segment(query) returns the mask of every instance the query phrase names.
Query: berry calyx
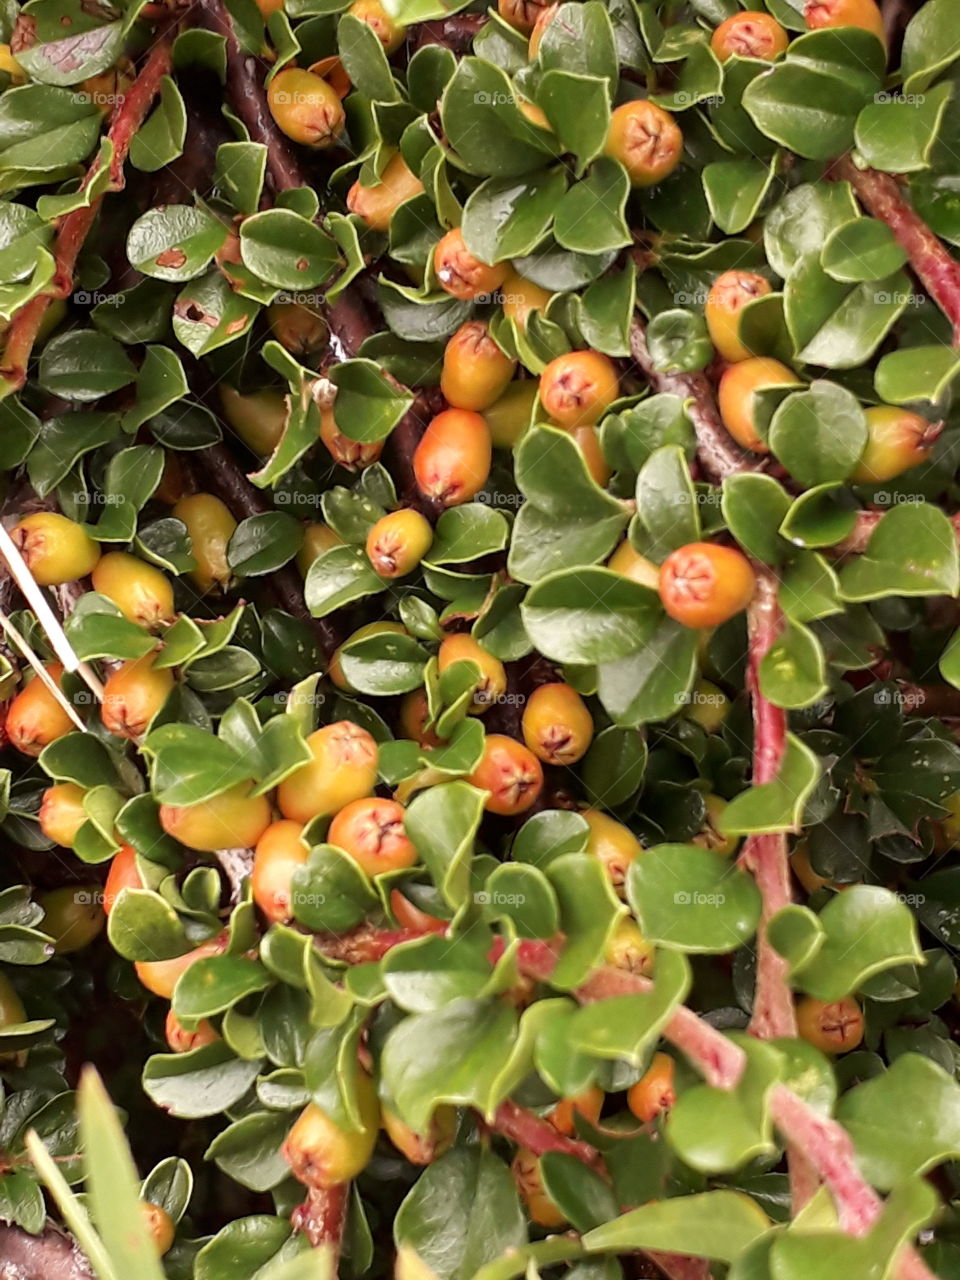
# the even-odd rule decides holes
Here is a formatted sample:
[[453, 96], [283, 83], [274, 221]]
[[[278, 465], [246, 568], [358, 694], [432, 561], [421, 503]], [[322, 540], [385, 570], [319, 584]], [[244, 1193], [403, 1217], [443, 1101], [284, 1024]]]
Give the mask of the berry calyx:
[[506, 278], [508, 269], [507, 264], [486, 264], [467, 249], [460, 228], [454, 228], [443, 236], [435, 247], [433, 259], [434, 272], [441, 288], [453, 296], [465, 301], [473, 301], [493, 294], [503, 283]]
[[759, 11], [745, 11], [733, 15], [720, 23], [711, 36], [711, 47], [721, 62], [733, 56], [772, 61], [787, 49], [790, 40], [787, 32], [771, 14]]
[[662, 603], [667, 614], [687, 627], [701, 628], [718, 626], [744, 609], [752, 597], [756, 587], [756, 576], [746, 557], [736, 549], [712, 543], [691, 543], [669, 554], [661, 567], [659, 591]]
[[390, 579], [403, 577], [412, 572], [429, 549], [433, 541], [433, 527], [421, 513], [411, 508], [406, 508], [389, 513], [378, 520], [371, 529], [366, 540], [366, 551], [372, 567], [379, 576]]
[[570, 685], [557, 682], [539, 686], [529, 697], [522, 718], [522, 733], [527, 747], [544, 763], [569, 766], [583, 757], [592, 741], [594, 730], [593, 718], [580, 695]]
[[831, 1055], [849, 1052], [861, 1043], [864, 1033], [864, 1019], [861, 1007], [852, 997], [830, 1002], [825, 1002], [806, 995], [796, 1003], [796, 1016], [799, 1036], [824, 1053]]

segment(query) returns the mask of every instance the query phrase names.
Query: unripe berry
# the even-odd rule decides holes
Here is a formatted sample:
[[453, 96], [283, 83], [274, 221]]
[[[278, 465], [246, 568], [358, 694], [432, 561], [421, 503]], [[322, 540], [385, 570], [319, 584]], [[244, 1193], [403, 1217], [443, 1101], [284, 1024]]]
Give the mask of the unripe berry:
[[594, 730], [593, 718], [580, 695], [568, 684], [556, 682], [539, 686], [529, 697], [522, 718], [522, 730], [525, 743], [543, 763], [569, 766], [582, 758], [592, 741]]
[[418, 487], [422, 493], [447, 507], [469, 502], [487, 483], [492, 459], [492, 443], [486, 422], [479, 414], [450, 408], [432, 419], [414, 452], [413, 467]]
[[192, 543], [192, 552], [198, 566], [188, 575], [204, 595], [214, 589], [225, 591], [233, 577], [227, 558], [228, 543], [237, 527], [237, 522], [223, 501], [210, 493], [197, 493], [183, 498], [173, 507], [172, 516], [185, 524]]
[[22, 1001], [13, 985], [5, 974], [0, 973], [0, 1029], [20, 1024], [26, 1021], [26, 1012]]
[[521, 34], [529, 35], [532, 31], [538, 16], [546, 5], [539, 0], [498, 0], [498, 12], [501, 18]]
[[807, 0], [804, 10], [804, 15], [808, 28], [813, 30], [842, 27], [858, 27], [871, 32], [886, 46], [886, 39], [882, 14], [875, 0]]
[[731, 705], [730, 700], [718, 686], [705, 679], [701, 679], [695, 685], [683, 707], [683, 717], [695, 723], [709, 733], [718, 732], [729, 714]]
[[268, 389], [242, 394], [228, 383], [222, 382], [219, 386], [220, 400], [224, 418], [246, 445], [260, 457], [272, 454], [281, 437], [287, 414], [286, 397], [277, 389]]
[[36, 582], [41, 586], [60, 585], [84, 577], [92, 572], [101, 555], [100, 544], [91, 539], [80, 525], [55, 512], [37, 512], [23, 518], [11, 531], [11, 536]]
[[274, 302], [267, 308], [267, 319], [273, 337], [289, 352], [304, 361], [326, 350], [329, 337], [329, 326], [321, 314], [313, 307], [297, 302]]
[[196, 1028], [191, 1030], [184, 1027], [176, 1016], [171, 1008], [166, 1015], [165, 1024], [165, 1038], [170, 1049], [175, 1053], [185, 1053], [203, 1047], [222, 1038], [210, 1021], [204, 1020], [199, 1023]]
[[303, 826], [286, 818], [269, 824], [257, 843], [251, 873], [251, 888], [254, 901], [269, 923], [286, 922], [293, 918], [292, 901], [292, 877], [297, 868], [305, 864], [309, 855], [308, 847], [301, 838]]
[[392, 889], [390, 893], [390, 910], [399, 927], [418, 933], [445, 933], [449, 923], [420, 909], [397, 889]]
[[734, 14], [719, 24], [711, 38], [711, 47], [720, 61], [725, 61], [732, 56], [772, 61], [787, 49], [790, 40], [786, 31], [769, 13], [757, 11], [747, 11]]
[[718, 405], [723, 423], [734, 440], [744, 448], [760, 454], [769, 453], [769, 445], [760, 436], [757, 427], [757, 411], [754, 399], [757, 392], [763, 389], [783, 385], [797, 385], [798, 379], [795, 373], [779, 361], [768, 357], [750, 357], [730, 366], [721, 377], [718, 389]]
[[429, 749], [441, 745], [441, 741], [432, 728], [425, 727], [431, 713], [425, 688], [419, 688], [404, 695], [401, 701], [399, 713], [399, 723], [402, 736], [418, 743], [421, 747]]
[[320, 440], [325, 446], [334, 462], [348, 470], [360, 470], [377, 461], [382, 451], [384, 441], [377, 441], [365, 443], [353, 440], [341, 432], [336, 425], [333, 408], [325, 407], [321, 412]]
[[717, 853], [722, 856], [730, 856], [735, 852], [740, 842], [740, 837], [733, 835], [724, 835], [718, 827], [728, 803], [721, 797], [712, 793], [705, 796], [705, 819], [703, 829], [693, 838], [692, 843]]
[[551, 361], [543, 371], [540, 381], [540, 399], [545, 412], [559, 425], [569, 429], [598, 422], [619, 394], [619, 383], [616, 370], [611, 360], [606, 356], [594, 351], [573, 351], [560, 356]]
[[893, 406], [881, 405], [869, 408], [865, 412], [868, 430], [868, 439], [863, 453], [850, 477], [852, 483], [876, 484], [891, 480], [924, 460], [943, 429], [942, 422], [934, 423], [921, 416]]
[[512, 270], [508, 270], [500, 289], [500, 300], [504, 315], [515, 323], [520, 330], [525, 330], [529, 315], [535, 311], [544, 311], [553, 294]]
[[806, 841], [801, 841], [794, 850], [789, 859], [792, 872], [808, 894], [812, 894], [823, 888], [839, 889], [841, 886], [826, 878], [819, 875], [812, 866]]
[[512, 449], [520, 440], [530, 425], [539, 391], [539, 380], [525, 379], [512, 382], [495, 402], [485, 410], [483, 415], [489, 429], [493, 446], [502, 449]]
[[377, 780], [378, 749], [376, 741], [365, 729], [349, 721], [340, 721], [323, 727], [310, 734], [307, 740], [313, 759], [281, 782], [277, 790], [277, 803], [283, 816], [305, 824], [319, 815], [331, 815], [353, 801], [372, 794]]
[[332, 529], [321, 521], [308, 525], [305, 530], [302, 546], [296, 557], [297, 566], [301, 573], [305, 577], [314, 560], [325, 551], [335, 546], [343, 545], [343, 539]]
[[443, 290], [455, 297], [465, 301], [471, 301], [493, 294], [505, 280], [509, 268], [505, 263], [491, 265], [483, 262], [467, 249], [460, 228], [454, 228], [443, 236], [435, 247], [433, 262], [437, 280]]
[[668, 1054], [657, 1052], [653, 1056], [650, 1066], [641, 1079], [631, 1086], [627, 1093], [627, 1101], [630, 1111], [643, 1123], [649, 1123], [659, 1115], [669, 1110], [674, 1104], [676, 1100], [674, 1085], [674, 1061]]
[[132, 740], [137, 739], [145, 733], [151, 720], [164, 705], [175, 684], [173, 673], [169, 668], [153, 669], [157, 654], [151, 653], [140, 659], [124, 662], [108, 678], [104, 686], [101, 716], [104, 726], [115, 735]]
[[487, 325], [481, 321], [469, 321], [462, 325], [448, 341], [445, 348], [441, 378], [441, 390], [451, 407], [479, 412], [487, 409], [499, 399], [513, 376], [517, 362], [505, 355], [490, 336]]
[[48, 788], [44, 791], [38, 815], [40, 829], [46, 837], [62, 847], [72, 848], [78, 831], [88, 817], [83, 806], [85, 790], [74, 783], [60, 783]]
[[616, 549], [607, 563], [608, 568], [642, 585], [657, 591], [659, 584], [660, 569], [656, 564], [635, 550], [626, 538]]
[[409, 169], [401, 153], [397, 152], [387, 164], [377, 185], [369, 187], [363, 186], [359, 180], [352, 185], [347, 195], [346, 201], [349, 211], [363, 219], [371, 229], [382, 232], [389, 231], [394, 214], [401, 204], [423, 192], [424, 188], [418, 177]]
[[123, 845], [113, 857], [103, 892], [103, 911], [108, 918], [121, 892], [126, 888], [141, 889], [145, 887], [137, 866], [137, 853], [130, 845]]
[[529, 749], [506, 735], [490, 734], [486, 739], [482, 758], [469, 779], [474, 786], [489, 793], [484, 807], [490, 812], [504, 816], [513, 816], [525, 812], [536, 802], [543, 785], [543, 773], [541, 763]]
[[682, 159], [684, 143], [683, 135], [673, 116], [647, 99], [637, 99], [622, 104], [613, 111], [605, 145], [605, 152], [622, 163], [634, 187], [647, 187], [661, 182], [675, 170]]
[[566, 1225], [566, 1220], [559, 1208], [548, 1196], [545, 1190], [539, 1167], [539, 1160], [536, 1154], [527, 1148], [519, 1147], [511, 1164], [511, 1169], [518, 1191], [526, 1206], [530, 1219], [539, 1226], [549, 1229], [555, 1229]]
[[636, 922], [628, 917], [619, 920], [612, 936], [606, 946], [604, 954], [605, 963], [615, 968], [644, 976], [650, 976], [653, 972], [655, 953], [655, 946], [645, 938]]
[[362, 1126], [357, 1130], [344, 1130], [313, 1102], [309, 1104], [294, 1123], [283, 1146], [283, 1153], [295, 1177], [306, 1185], [329, 1189], [350, 1181], [364, 1169], [373, 1153], [380, 1122], [380, 1110], [373, 1081], [361, 1071], [357, 1081], [357, 1100]]
[[828, 1003], [807, 995], [797, 1002], [796, 1013], [799, 1036], [824, 1053], [831, 1054], [845, 1053], [857, 1047], [863, 1039], [864, 1029], [863, 1013], [857, 1001], [850, 997]]
[[398, 578], [406, 576], [415, 569], [429, 549], [433, 541], [433, 527], [421, 513], [411, 508], [403, 508], [389, 513], [378, 520], [371, 529], [366, 540], [366, 551], [372, 567], [378, 575], [384, 578]]
[[385, 621], [366, 624], [355, 631], [333, 652], [326, 674], [336, 686], [345, 692], [356, 692], [345, 677], [342, 667], [342, 655], [344, 648], [354, 642], [367, 637], [382, 634], [395, 634], [404, 635], [408, 634], [405, 627], [398, 623]]
[[172, 999], [179, 978], [198, 960], [223, 954], [229, 941], [229, 935], [224, 931], [181, 956], [166, 960], [135, 963], [135, 971], [142, 985], [155, 995], [168, 1000]]
[[752, 353], [743, 343], [739, 336], [740, 313], [747, 304], [770, 293], [772, 287], [764, 277], [754, 272], [739, 270], [729, 270], [718, 276], [711, 287], [706, 300], [704, 314], [710, 337], [718, 353], [726, 360], [733, 363], [749, 359]]
[[576, 1131], [575, 1116], [579, 1115], [595, 1126], [598, 1122], [605, 1098], [604, 1092], [598, 1085], [591, 1085], [581, 1092], [573, 1096], [561, 1099], [546, 1117], [557, 1131], [571, 1137]]
[[[7, 737], [14, 747], [26, 755], [39, 756], [47, 745], [70, 732], [76, 727], [64, 708], [40, 677], [35, 674], [10, 703], [5, 726]], [[45, 665], [45, 671], [57, 686], [62, 688], [63, 667], [57, 663]]]
[[269, 109], [280, 130], [295, 142], [317, 149], [330, 147], [337, 139], [343, 128], [345, 120], [344, 110], [336, 91], [321, 77], [305, 70], [290, 67], [280, 71], [272, 80], [267, 89], [267, 100]]
[[484, 713], [505, 694], [507, 687], [507, 676], [502, 662], [491, 654], [470, 634], [457, 634], [445, 638], [441, 643], [437, 656], [439, 670], [441, 674], [458, 661], [471, 661], [479, 667], [481, 675], [480, 682], [474, 693], [471, 713], [480, 715]]
[[148, 1232], [153, 1242], [158, 1257], [163, 1257], [171, 1248], [175, 1239], [176, 1229], [174, 1222], [165, 1209], [152, 1203], [141, 1201], [141, 1210]]
[[406, 27], [398, 23], [388, 14], [379, 0], [354, 0], [347, 12], [369, 25], [378, 37], [388, 55], [396, 51], [404, 41], [406, 33]]
[[586, 809], [581, 813], [590, 828], [586, 852], [596, 858], [604, 868], [612, 884], [618, 888], [623, 885], [630, 863], [643, 852], [643, 847], [638, 839], [626, 826], [600, 810]]
[[104, 927], [106, 919], [101, 902], [101, 889], [98, 884], [64, 886], [40, 895], [37, 900], [44, 912], [39, 928], [52, 939], [54, 952], [59, 955], [73, 953], [86, 947], [97, 937]]
[[403, 870], [415, 864], [418, 858], [417, 849], [405, 834], [403, 806], [393, 800], [374, 797], [368, 797], [353, 801], [338, 812], [331, 823], [327, 835], [328, 842], [344, 850], [370, 878], [388, 871]]
[[384, 1106], [382, 1110], [382, 1126], [395, 1147], [414, 1165], [425, 1166], [442, 1156], [452, 1145], [456, 1131], [457, 1117], [455, 1107], [440, 1104], [435, 1110], [431, 1118], [427, 1134], [418, 1134]]
[[687, 627], [701, 628], [718, 626], [746, 608], [755, 591], [756, 577], [746, 557], [736, 549], [712, 543], [691, 543], [672, 552], [662, 564], [659, 591], [662, 603], [667, 614]]
[[189, 848], [203, 852], [213, 852], [227, 848], [251, 848], [255, 845], [271, 821], [270, 805], [265, 796], [250, 796], [252, 784], [244, 781], [207, 800], [186, 806], [160, 805], [159, 818], [163, 830]]
[[127, 619], [150, 629], [172, 620], [174, 615], [173, 589], [171, 583], [159, 569], [125, 552], [111, 552], [102, 556], [92, 573], [92, 582], [95, 590], [113, 602]]

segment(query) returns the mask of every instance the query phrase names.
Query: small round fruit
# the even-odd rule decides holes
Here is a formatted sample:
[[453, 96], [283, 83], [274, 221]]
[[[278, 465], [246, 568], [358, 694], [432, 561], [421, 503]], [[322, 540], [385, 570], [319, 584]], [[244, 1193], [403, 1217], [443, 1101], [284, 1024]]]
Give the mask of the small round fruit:
[[836, 883], [818, 874], [813, 867], [806, 842], [800, 841], [789, 858], [790, 865], [794, 875], [808, 894], [812, 894], [823, 888], [828, 888], [836, 889], [841, 888]]
[[399, 723], [402, 736], [416, 742], [426, 750], [441, 745], [441, 740], [431, 728], [426, 728], [430, 716], [429, 704], [425, 688], [419, 688], [404, 695], [401, 701], [399, 713]]
[[748, 357], [726, 369], [720, 380], [718, 391], [718, 405], [724, 425], [735, 441], [743, 448], [759, 454], [769, 453], [769, 446], [758, 432], [754, 398], [757, 392], [770, 387], [798, 385], [798, 379], [795, 373], [780, 361], [767, 357]]
[[74, 783], [58, 783], [44, 791], [38, 815], [39, 824], [44, 836], [63, 847], [72, 848], [78, 831], [88, 817], [83, 805], [85, 790]]
[[540, 13], [546, 5], [540, 0], [498, 0], [497, 8], [500, 17], [509, 25], [522, 34], [529, 35], [532, 31]]
[[482, 415], [459, 409], [448, 409], [432, 419], [416, 447], [413, 457], [413, 468], [419, 491], [447, 508], [470, 501], [487, 484], [492, 460], [492, 444], [488, 427]]
[[297, 567], [305, 578], [310, 567], [316, 558], [325, 551], [335, 546], [344, 545], [342, 538], [332, 529], [320, 521], [307, 526], [304, 532], [303, 542], [296, 558]]
[[942, 432], [943, 424], [932, 422], [920, 415], [893, 406], [879, 405], [865, 410], [868, 432], [867, 442], [863, 453], [850, 477], [851, 483], [876, 484], [891, 480], [926, 459], [932, 446]]
[[605, 146], [606, 153], [622, 163], [634, 187], [648, 187], [661, 182], [677, 168], [682, 158], [684, 143], [683, 135], [673, 116], [647, 99], [636, 99], [620, 105], [612, 113]]
[[307, 360], [327, 349], [329, 337], [329, 324], [315, 307], [296, 301], [274, 302], [267, 308], [267, 319], [273, 337], [288, 351], [302, 360]]
[[566, 1219], [555, 1203], [549, 1198], [544, 1187], [537, 1155], [526, 1147], [519, 1147], [511, 1164], [511, 1172], [532, 1221], [536, 1224], [547, 1229], [556, 1229], [566, 1224]]
[[503, 393], [483, 414], [489, 430], [493, 448], [512, 449], [524, 435], [532, 421], [534, 408], [539, 392], [539, 381], [532, 378], [511, 382]]
[[511, 379], [516, 368], [516, 361], [505, 355], [490, 336], [488, 327], [483, 321], [467, 321], [449, 339], [445, 348], [440, 385], [445, 398], [452, 407], [477, 412], [485, 411], [500, 398]]
[[[7, 738], [14, 747], [25, 755], [39, 756], [46, 746], [75, 729], [73, 720], [39, 675], [34, 675], [9, 704], [5, 727]], [[45, 672], [58, 688], [62, 688], [63, 667], [58, 663], [45, 664]]]
[[171, 1248], [175, 1239], [176, 1227], [172, 1219], [165, 1209], [153, 1203], [141, 1201], [141, 1210], [144, 1221], [158, 1257], [163, 1257]]
[[406, 34], [406, 27], [396, 22], [387, 12], [379, 0], [354, 0], [347, 12], [367, 24], [374, 31], [388, 55], [396, 51], [404, 41]]
[[606, 486], [612, 475], [612, 469], [606, 460], [600, 442], [600, 433], [598, 428], [592, 424], [571, 428], [570, 433], [575, 441], [583, 458], [588, 472], [596, 484], [602, 488]]
[[873, 33], [885, 46], [886, 38], [882, 13], [874, 0], [807, 0], [803, 13], [809, 30], [843, 27], [858, 27]]
[[37, 900], [45, 914], [38, 927], [52, 939], [55, 955], [69, 954], [81, 950], [91, 943], [103, 930], [106, 920], [102, 903], [103, 893], [99, 884], [65, 886], [39, 895]]
[[746, 608], [755, 591], [756, 577], [746, 557], [736, 549], [712, 543], [691, 543], [669, 554], [661, 567], [659, 591], [665, 612], [684, 626], [698, 628], [718, 626]]
[[109, 552], [101, 557], [92, 573], [92, 583], [95, 591], [111, 600], [127, 619], [153, 630], [174, 618], [173, 586], [160, 569], [124, 552]]
[[189, 848], [202, 852], [215, 852], [222, 848], [253, 848], [271, 821], [270, 805], [265, 796], [250, 796], [252, 783], [242, 782], [207, 800], [186, 806], [161, 805], [159, 812], [160, 824], [165, 832]]
[[104, 725], [111, 733], [123, 738], [137, 740], [146, 732], [150, 722], [167, 700], [175, 684], [173, 673], [169, 668], [155, 669], [153, 665], [158, 654], [152, 653], [142, 658], [124, 662], [110, 675], [104, 685], [101, 718]]
[[382, 452], [383, 440], [367, 443], [356, 441], [345, 435], [337, 427], [332, 406], [321, 409], [320, 439], [327, 449], [334, 462], [348, 470], [360, 470], [376, 462]]
[[223, 415], [229, 425], [252, 451], [260, 456], [268, 456], [274, 451], [282, 435], [287, 413], [285, 397], [279, 390], [270, 388], [243, 394], [226, 382], [220, 382], [219, 393]]
[[723, 834], [718, 827], [728, 803], [720, 796], [711, 793], [705, 796], [705, 820], [701, 831], [693, 837], [692, 843], [717, 853], [722, 856], [731, 856], [739, 846], [740, 840], [738, 836]]
[[445, 933], [450, 922], [429, 914], [418, 907], [407, 897], [397, 889], [392, 889], [390, 893], [390, 910], [398, 926], [414, 933]]
[[528, 58], [532, 61], [537, 58], [541, 44], [547, 29], [554, 19], [560, 7], [560, 3], [554, 2], [542, 7], [536, 17], [528, 43]]
[[479, 715], [483, 714], [507, 692], [507, 675], [502, 662], [491, 654], [470, 634], [459, 634], [446, 637], [442, 642], [437, 655], [439, 671], [441, 675], [457, 661], [471, 661], [480, 668], [480, 681], [474, 693], [471, 713]]
[[501, 286], [499, 298], [504, 315], [515, 323], [520, 330], [525, 330], [530, 313], [545, 310], [553, 294], [540, 286], [509, 269]]
[[503, 816], [514, 816], [527, 811], [538, 799], [543, 783], [543, 771], [539, 760], [528, 748], [506, 735], [491, 734], [486, 737], [483, 755], [479, 764], [470, 776], [469, 781], [476, 787], [489, 793], [484, 807], [490, 812]]
[[352, 1180], [365, 1168], [373, 1152], [379, 1128], [380, 1110], [374, 1084], [370, 1077], [361, 1072], [357, 1079], [356, 1097], [360, 1116], [360, 1128], [344, 1130], [315, 1103], [308, 1104], [293, 1125], [283, 1146], [283, 1154], [295, 1177], [306, 1185], [330, 1189]]
[[386, 634], [407, 635], [406, 628], [395, 622], [373, 622], [360, 627], [349, 636], [334, 652], [330, 660], [327, 672], [328, 677], [337, 687], [345, 692], [356, 692], [347, 680], [342, 668], [342, 658], [343, 650], [354, 642], [372, 636]]
[[351, 802], [339, 811], [332, 820], [327, 835], [327, 842], [345, 851], [371, 879], [377, 875], [390, 871], [404, 870], [414, 865], [418, 858], [417, 850], [405, 833], [403, 806], [393, 800], [374, 797], [368, 797]]
[[113, 857], [103, 891], [102, 905], [105, 915], [109, 917], [121, 892], [125, 889], [141, 889], [145, 887], [137, 866], [137, 853], [130, 845], [122, 845], [120, 849]]
[[189, 577], [204, 594], [214, 590], [225, 591], [229, 585], [233, 575], [227, 559], [228, 544], [237, 527], [237, 522], [224, 502], [213, 494], [197, 493], [183, 498], [173, 507], [172, 516], [185, 524], [192, 543], [192, 553], [197, 562], [197, 567], [190, 571]]
[[182, 955], [171, 959], [154, 961], [136, 962], [134, 967], [141, 984], [154, 994], [164, 999], [171, 1000], [180, 977], [198, 960], [209, 957], [223, 954], [228, 944], [228, 934], [224, 932]]
[[711, 36], [711, 47], [721, 62], [733, 56], [768, 61], [772, 61], [788, 48], [789, 37], [785, 29], [769, 13], [758, 11], [744, 11], [733, 15], [720, 23]]
[[528, 698], [522, 717], [522, 732], [525, 743], [539, 760], [548, 764], [569, 766], [582, 758], [592, 741], [594, 730], [593, 718], [580, 695], [568, 684], [557, 682], [539, 686]]
[[359, 180], [352, 185], [345, 201], [350, 212], [362, 218], [371, 229], [382, 232], [389, 232], [394, 213], [405, 202], [422, 193], [424, 188], [420, 180], [408, 167], [401, 154], [397, 152], [386, 165], [379, 183], [371, 187], [363, 186]]
[[730, 699], [719, 687], [708, 680], [700, 679], [689, 694], [683, 708], [683, 717], [697, 724], [708, 733], [718, 732], [728, 716], [731, 705]]
[[650, 1066], [642, 1077], [627, 1091], [627, 1101], [630, 1111], [643, 1123], [649, 1123], [672, 1107], [676, 1100], [674, 1084], [674, 1061], [668, 1054], [658, 1052], [653, 1055]]
[[443, 236], [435, 247], [433, 261], [436, 278], [442, 289], [456, 298], [466, 301], [472, 301], [493, 294], [503, 283], [507, 276], [508, 268], [506, 264], [486, 264], [469, 251], [459, 228], [454, 228]]
[[309, 850], [301, 838], [303, 828], [299, 823], [286, 819], [270, 823], [256, 844], [251, 875], [251, 888], [254, 901], [270, 924], [289, 921], [292, 917], [292, 877], [297, 868], [305, 864], [309, 855]]
[[554, 1128], [564, 1135], [571, 1136], [576, 1132], [575, 1116], [579, 1115], [595, 1126], [598, 1122], [605, 1098], [604, 1092], [598, 1085], [591, 1085], [580, 1093], [560, 1100], [547, 1116]]
[[739, 335], [740, 313], [745, 306], [756, 299], [768, 295], [772, 288], [768, 280], [757, 273], [743, 270], [729, 270], [717, 277], [707, 295], [704, 314], [710, 337], [718, 353], [726, 360], [733, 363], [749, 359], [752, 353], [742, 342]]
[[587, 809], [581, 812], [590, 829], [586, 852], [599, 860], [613, 885], [618, 888], [624, 884], [630, 863], [643, 852], [643, 847], [638, 839], [625, 825], [599, 810]]
[[366, 551], [372, 567], [380, 577], [389, 579], [404, 577], [415, 569], [429, 549], [433, 541], [433, 527], [421, 513], [411, 508], [404, 508], [389, 513], [377, 520], [369, 532], [366, 543]]
[[366, 729], [349, 721], [340, 721], [323, 727], [310, 734], [307, 740], [313, 759], [282, 781], [277, 788], [277, 804], [283, 816], [304, 824], [321, 815], [331, 815], [353, 801], [373, 794], [377, 779], [378, 751], [377, 743]]
[[170, 1008], [165, 1019], [165, 1037], [170, 1050], [175, 1053], [185, 1053], [205, 1046], [221, 1038], [215, 1027], [207, 1020], [201, 1021], [195, 1029], [186, 1029]]
[[654, 590], [658, 590], [660, 573], [659, 566], [635, 550], [626, 538], [616, 549], [606, 564], [608, 568], [638, 583]]
[[20, 1024], [26, 1021], [26, 1012], [22, 1000], [8, 977], [0, 972], [0, 1029]]
[[862, 1041], [864, 1032], [864, 1019], [860, 1005], [851, 997], [832, 1002], [825, 1002], [806, 995], [797, 1002], [796, 1013], [799, 1036], [824, 1053], [832, 1055], [847, 1052], [857, 1047]]
[[92, 539], [79, 524], [57, 513], [44, 511], [26, 516], [12, 528], [11, 535], [34, 579], [41, 586], [60, 585], [86, 576], [92, 572], [101, 555], [100, 545]]
[[608, 357], [595, 351], [573, 351], [555, 358], [544, 368], [540, 381], [540, 400], [544, 410], [555, 423], [568, 429], [597, 423], [619, 395], [619, 381], [615, 367]]
[[636, 922], [630, 917], [619, 919], [615, 930], [605, 949], [604, 956], [605, 963], [617, 969], [643, 976], [650, 976], [653, 972], [655, 953], [655, 946], [645, 938]]
[[337, 92], [321, 77], [305, 70], [289, 67], [279, 72], [272, 80], [267, 89], [267, 100], [269, 109], [280, 130], [295, 142], [317, 149], [327, 148], [336, 141], [343, 128], [345, 120], [344, 110]]
[[426, 1134], [418, 1134], [386, 1107], [382, 1108], [382, 1126], [393, 1144], [410, 1163], [419, 1166], [429, 1165], [445, 1153], [452, 1144], [456, 1133], [457, 1115], [455, 1108], [448, 1105], [440, 1105], [434, 1111]]

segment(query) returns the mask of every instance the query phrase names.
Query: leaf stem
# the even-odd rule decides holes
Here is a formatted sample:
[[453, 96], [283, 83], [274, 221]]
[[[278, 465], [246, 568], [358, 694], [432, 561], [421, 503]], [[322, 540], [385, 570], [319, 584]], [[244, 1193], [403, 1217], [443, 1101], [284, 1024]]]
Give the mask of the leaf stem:
[[530, 1150], [538, 1157], [548, 1152], [557, 1152], [573, 1156], [587, 1165], [597, 1169], [601, 1163], [601, 1155], [591, 1144], [562, 1134], [548, 1121], [508, 1099], [497, 1108], [490, 1127], [520, 1145]]

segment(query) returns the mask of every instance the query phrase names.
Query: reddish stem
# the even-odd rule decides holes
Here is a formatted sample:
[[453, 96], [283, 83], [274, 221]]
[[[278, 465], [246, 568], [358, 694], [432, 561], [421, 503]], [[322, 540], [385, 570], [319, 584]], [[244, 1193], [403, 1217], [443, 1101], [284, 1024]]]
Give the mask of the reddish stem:
[[313, 1248], [328, 1246], [334, 1251], [334, 1271], [341, 1248], [349, 1199], [349, 1182], [330, 1188], [309, 1187], [305, 1201], [294, 1209], [291, 1215], [291, 1223], [295, 1230], [305, 1235]]
[[563, 1135], [548, 1121], [508, 1099], [499, 1106], [494, 1115], [491, 1128], [531, 1151], [538, 1157], [548, 1152], [558, 1152], [572, 1156], [593, 1168], [600, 1168], [601, 1160], [599, 1152], [589, 1143]]
[[379, 961], [396, 946], [426, 936], [431, 933], [445, 933], [447, 926], [445, 922], [438, 922], [421, 931], [401, 929], [389, 930], [365, 924], [345, 935], [321, 935], [316, 938], [316, 944], [323, 957], [353, 965]]
[[[844, 556], [864, 553], [877, 526], [888, 512], [882, 511], [859, 511], [856, 516], [856, 521], [853, 531], [845, 539], [826, 550], [832, 554]], [[960, 512], [949, 517], [959, 540], [960, 538]]]

